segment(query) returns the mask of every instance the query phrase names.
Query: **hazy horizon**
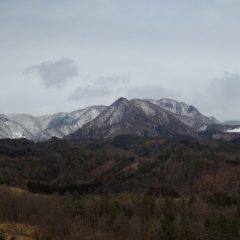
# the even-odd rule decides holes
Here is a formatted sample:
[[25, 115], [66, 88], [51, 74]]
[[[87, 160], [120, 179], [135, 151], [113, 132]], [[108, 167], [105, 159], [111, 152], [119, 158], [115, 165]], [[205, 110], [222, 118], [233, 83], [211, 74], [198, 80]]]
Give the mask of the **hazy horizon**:
[[32, 2], [25, 0], [20, 1], [14, 0], [6, 1], [0, 0], [0, 24], [1, 28], [0, 37], [0, 113], [4, 114], [13, 113], [25, 113], [38, 116], [58, 112], [67, 112], [83, 108], [92, 105], [108, 105], [118, 98], [123, 96], [129, 99], [136, 98], [150, 98], [154, 99], [171, 98], [194, 106], [205, 115], [213, 116], [220, 120], [240, 120], [240, 109], [238, 105], [240, 101], [240, 53], [239, 42], [240, 38], [239, 25], [240, 2], [236, 0], [204, 0], [200, 2], [190, 0], [176, 1], [154, 0], [150, 1], [144, 0], [121, 1], [113, 0], [74, 0], [70, 1], [58, 0], [49, 1], [45, 0]]

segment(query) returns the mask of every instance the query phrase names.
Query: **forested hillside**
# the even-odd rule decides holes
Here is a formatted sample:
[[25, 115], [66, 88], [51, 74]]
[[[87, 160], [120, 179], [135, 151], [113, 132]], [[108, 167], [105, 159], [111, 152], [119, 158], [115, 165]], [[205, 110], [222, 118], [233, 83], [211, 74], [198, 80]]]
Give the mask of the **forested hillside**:
[[[210, 239], [240, 239], [240, 141], [230, 142], [208, 140], [184, 139], [148, 138], [123, 135], [111, 140], [97, 141], [70, 141], [54, 139], [40, 143], [35, 143], [25, 140], [1, 140], [0, 149], [0, 179], [1, 183], [0, 196], [0, 224], [1, 239], [9, 238], [20, 239], [21, 234], [29, 235], [29, 239], [165, 239]], [[15, 235], [8, 229], [16, 229]]]

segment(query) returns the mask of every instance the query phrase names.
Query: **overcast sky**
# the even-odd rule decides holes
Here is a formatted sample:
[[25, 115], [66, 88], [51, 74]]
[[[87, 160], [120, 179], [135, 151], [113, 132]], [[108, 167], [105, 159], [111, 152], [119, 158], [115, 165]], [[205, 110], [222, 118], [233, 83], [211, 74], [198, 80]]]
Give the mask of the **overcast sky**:
[[221, 120], [230, 119], [240, 119], [240, 0], [99, 0], [0, 0], [0, 113], [27, 113], [38, 115], [62, 111], [70, 111], [95, 104], [109, 104], [118, 97], [123, 96], [129, 98], [172, 98], [194, 105], [202, 112], [207, 115], [213, 115]]

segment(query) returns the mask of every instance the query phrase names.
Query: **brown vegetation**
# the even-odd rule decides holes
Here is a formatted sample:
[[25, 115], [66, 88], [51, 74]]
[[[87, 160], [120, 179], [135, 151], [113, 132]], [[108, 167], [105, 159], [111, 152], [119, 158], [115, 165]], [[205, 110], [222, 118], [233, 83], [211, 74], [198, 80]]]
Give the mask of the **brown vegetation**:
[[0, 147], [0, 176], [2, 184], [0, 188], [0, 240], [13, 239], [58, 240], [62, 239], [71, 240], [135, 239], [144, 240], [240, 240], [240, 150], [238, 142], [227, 143], [221, 142], [198, 142], [191, 140], [145, 139], [136, 139], [122, 143], [125, 135], [119, 144], [117, 139], [112, 142], [87, 143], [54, 141], [35, 144], [27, 142], [5, 141]]

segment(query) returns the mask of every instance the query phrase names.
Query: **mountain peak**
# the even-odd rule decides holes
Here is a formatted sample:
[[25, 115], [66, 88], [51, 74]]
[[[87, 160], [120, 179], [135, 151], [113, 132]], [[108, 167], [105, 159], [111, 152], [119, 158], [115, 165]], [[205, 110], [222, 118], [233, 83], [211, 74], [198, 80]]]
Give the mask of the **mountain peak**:
[[118, 98], [112, 105], [126, 104], [128, 103], [128, 100], [126, 98], [122, 97]]
[[175, 100], [166, 98], [163, 98], [159, 100], [147, 100], [174, 114], [176, 118], [177, 118], [184, 123], [189, 126], [192, 127], [197, 130], [201, 129], [206, 126], [206, 125], [219, 123], [219, 121], [213, 118], [205, 116], [198, 111], [193, 105], [189, 105], [183, 102], [179, 102]]
[[179, 102], [173, 99], [167, 98], [161, 98], [159, 101], [168, 103], [167, 102], [169, 103], [170, 102], [178, 103]]
[[67, 113], [58, 113], [51, 115], [36, 117], [24, 114], [12, 114], [6, 115], [0, 114], [0, 138], [17, 138], [24, 137], [35, 140], [45, 140], [54, 137], [64, 138], [64, 136], [78, 132], [80, 136], [93, 136], [104, 137], [113, 136], [119, 134], [129, 134], [159, 136], [157, 135], [192, 134], [191, 131], [199, 131], [212, 124], [219, 123], [216, 119], [202, 115], [194, 106], [168, 98], [163, 98], [159, 100], [145, 99], [137, 99], [129, 100], [123, 97], [121, 97], [109, 106], [93, 106]]
[[200, 115], [200, 113], [193, 105], [189, 105], [183, 102], [179, 102], [175, 100], [171, 99], [161, 99], [158, 101], [158, 105], [159, 105], [165, 109], [170, 111], [176, 114], [177, 114], [190, 117], [196, 116]]
[[141, 136], [167, 136], [188, 135], [193, 136], [193, 130], [179, 120], [169, 112], [154, 104], [148, 101], [139, 99], [135, 99], [130, 101], [124, 98], [120, 98], [110, 106], [104, 111], [96, 118], [92, 121], [85, 125], [71, 136], [74, 138], [105, 138], [112, 137], [123, 134], [129, 134]]

